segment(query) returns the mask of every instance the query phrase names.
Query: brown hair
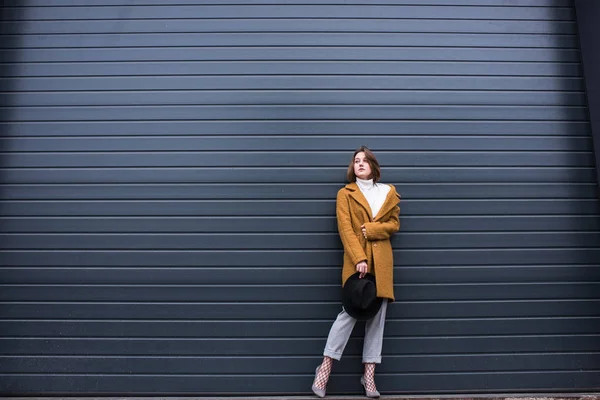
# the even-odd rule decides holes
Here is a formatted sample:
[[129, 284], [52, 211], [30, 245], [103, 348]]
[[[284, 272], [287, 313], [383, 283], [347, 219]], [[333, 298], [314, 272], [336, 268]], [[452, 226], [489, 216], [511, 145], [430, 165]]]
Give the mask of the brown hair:
[[354, 161], [357, 154], [364, 151], [366, 160], [370, 166], [371, 170], [371, 177], [374, 183], [379, 181], [381, 175], [380, 166], [375, 156], [372, 151], [365, 146], [362, 146], [356, 150], [353, 155], [350, 163], [347, 170], [347, 180], [350, 182], [356, 182], [356, 176], [354, 172]]

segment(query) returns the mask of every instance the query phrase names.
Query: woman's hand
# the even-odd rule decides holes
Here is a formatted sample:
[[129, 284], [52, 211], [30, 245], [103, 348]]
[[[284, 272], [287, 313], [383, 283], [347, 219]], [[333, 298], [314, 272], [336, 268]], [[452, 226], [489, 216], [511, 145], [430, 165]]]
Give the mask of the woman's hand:
[[368, 266], [366, 262], [364, 260], [356, 265], [356, 271], [360, 273], [359, 278], [361, 279], [364, 277], [368, 270]]
[[367, 231], [365, 225], [363, 225], [365, 224], [361, 225], [361, 229], [364, 237], [367, 238]]

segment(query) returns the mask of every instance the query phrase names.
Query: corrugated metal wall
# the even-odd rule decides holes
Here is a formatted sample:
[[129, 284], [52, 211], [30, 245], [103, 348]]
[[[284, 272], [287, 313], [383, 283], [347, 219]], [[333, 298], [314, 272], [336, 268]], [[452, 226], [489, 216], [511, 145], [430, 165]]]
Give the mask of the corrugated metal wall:
[[[353, 148], [366, 143], [381, 157], [384, 181], [395, 184], [403, 195], [401, 233], [394, 238], [398, 302], [389, 308], [384, 363], [378, 370], [378, 386], [383, 393], [483, 392], [591, 390], [600, 383], [600, 222], [592, 150], [573, 11], [567, 0], [422, 0], [237, 1], [13, 0], [2, 10], [8, 19], [3, 83], [0, 272], [0, 393], [5, 394], [307, 394], [331, 323], [339, 310], [340, 246], [334, 219], [334, 199]], [[342, 362], [336, 365], [329, 393], [358, 393], [361, 339], [354, 337]]]

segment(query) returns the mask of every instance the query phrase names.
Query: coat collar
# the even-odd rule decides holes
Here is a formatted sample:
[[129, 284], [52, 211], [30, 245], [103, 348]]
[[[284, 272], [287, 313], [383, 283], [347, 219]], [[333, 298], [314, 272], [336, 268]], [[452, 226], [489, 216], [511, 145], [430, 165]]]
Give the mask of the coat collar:
[[371, 208], [363, 194], [358, 186], [355, 182], [353, 182], [346, 185], [345, 189], [349, 191], [349, 195], [363, 207], [368, 213], [372, 221], [376, 221], [382, 216], [386, 214], [394, 207], [399, 203], [400, 197], [396, 191], [394, 186], [390, 184], [391, 188], [388, 193], [385, 201], [377, 215], [377, 217], [373, 219]]

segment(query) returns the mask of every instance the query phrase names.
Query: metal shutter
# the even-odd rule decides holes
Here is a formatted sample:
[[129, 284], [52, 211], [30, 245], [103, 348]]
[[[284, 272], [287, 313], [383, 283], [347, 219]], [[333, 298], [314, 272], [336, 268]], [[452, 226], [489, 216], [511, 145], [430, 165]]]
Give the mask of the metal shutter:
[[[592, 390], [600, 380], [600, 226], [592, 147], [572, 4], [566, 0], [334, 0], [140, 1], [112, 0], [7, 0], [4, 7], [6, 60], [3, 69], [0, 277], [0, 392], [5, 395], [50, 394], [278, 395], [307, 394], [330, 326], [338, 311], [341, 255], [334, 217], [335, 198], [352, 150], [365, 143], [381, 158], [384, 182], [396, 184], [403, 197], [400, 233], [394, 238], [397, 300], [389, 309], [383, 363], [378, 369], [377, 384], [383, 394]], [[361, 330], [360, 324], [342, 362], [336, 365], [328, 393], [359, 393]]]

